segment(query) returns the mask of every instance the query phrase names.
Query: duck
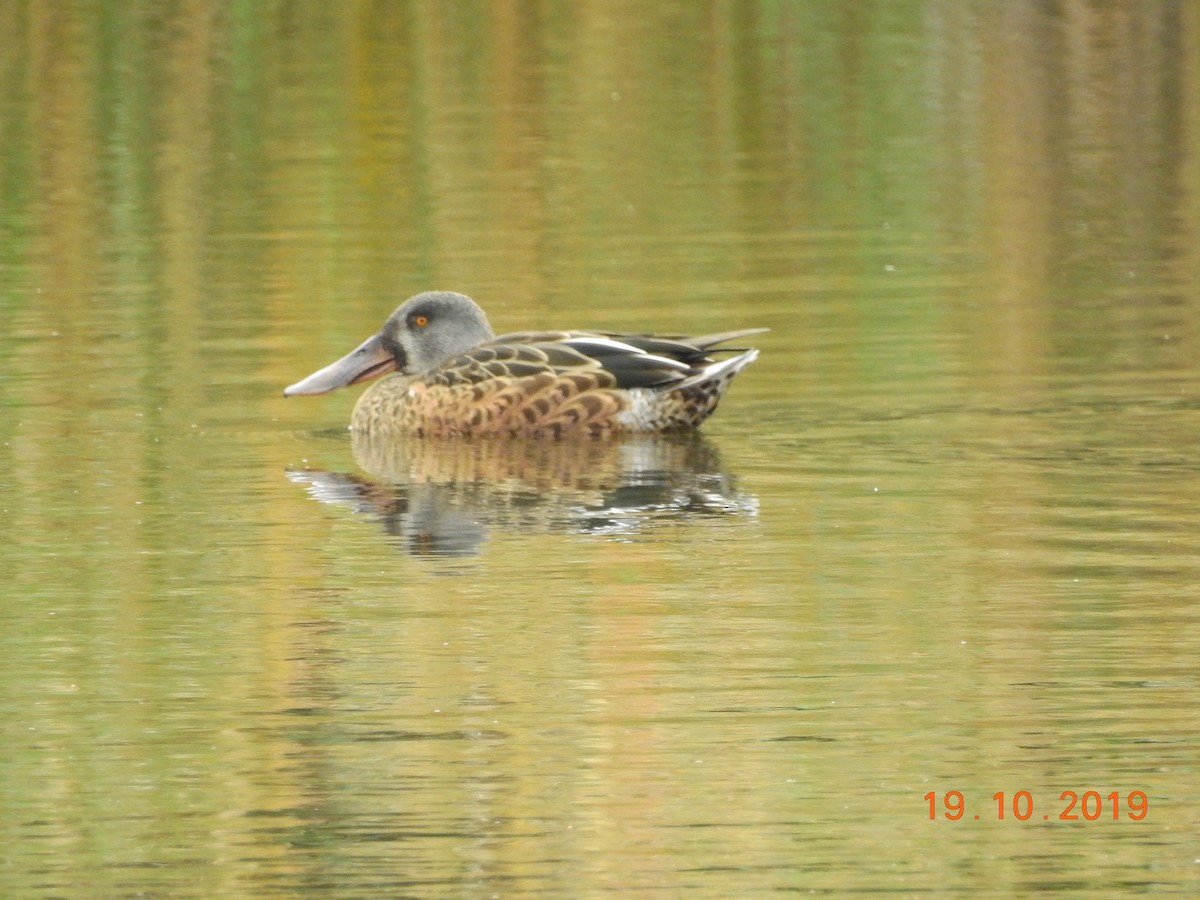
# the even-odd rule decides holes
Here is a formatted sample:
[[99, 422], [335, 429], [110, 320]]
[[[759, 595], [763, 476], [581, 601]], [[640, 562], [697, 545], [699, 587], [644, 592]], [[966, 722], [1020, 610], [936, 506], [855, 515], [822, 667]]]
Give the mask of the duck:
[[768, 330], [755, 328], [693, 337], [599, 331], [532, 331], [495, 335], [482, 308], [464, 293], [430, 290], [407, 299], [388, 317], [381, 330], [342, 358], [284, 389], [284, 396], [317, 395], [387, 375], [362, 394], [353, 410], [350, 429], [375, 436], [466, 437], [477, 435], [560, 437], [571, 434], [604, 435], [686, 431], [697, 427], [712, 414], [735, 376], [758, 357], [758, 349], [717, 346]]

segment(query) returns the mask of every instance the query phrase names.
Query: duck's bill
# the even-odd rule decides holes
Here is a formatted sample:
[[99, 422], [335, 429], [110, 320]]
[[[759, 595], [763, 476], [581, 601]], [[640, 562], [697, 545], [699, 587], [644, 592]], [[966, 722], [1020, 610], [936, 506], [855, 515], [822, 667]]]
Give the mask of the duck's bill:
[[318, 395], [346, 386], [372, 379], [396, 369], [396, 361], [393, 355], [386, 350], [380, 336], [376, 335], [370, 338], [349, 354], [285, 389], [284, 396], [309, 395]]

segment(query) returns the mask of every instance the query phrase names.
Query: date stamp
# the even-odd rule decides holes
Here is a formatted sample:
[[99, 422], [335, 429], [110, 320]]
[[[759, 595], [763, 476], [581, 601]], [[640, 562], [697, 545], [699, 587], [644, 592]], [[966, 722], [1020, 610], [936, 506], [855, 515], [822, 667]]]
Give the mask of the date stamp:
[[1009, 795], [1002, 791], [993, 794], [986, 813], [970, 814], [965, 794], [957, 789], [940, 793], [933, 791], [925, 794], [931, 821], [938, 818], [939, 810], [943, 819], [957, 821], [965, 818], [977, 821], [984, 819], [1004, 820], [1009, 817], [1022, 821], [1081, 821], [1096, 821], [1102, 818], [1116, 821], [1125, 818], [1139, 822], [1148, 816], [1149, 806], [1147, 795], [1141, 790], [1131, 791], [1124, 795], [1118, 790], [1105, 795], [1096, 790], [1088, 790], [1081, 793], [1070, 790], [1062, 791], [1057, 802], [1049, 812], [1038, 812], [1033, 796], [1029, 791], [1021, 790]]

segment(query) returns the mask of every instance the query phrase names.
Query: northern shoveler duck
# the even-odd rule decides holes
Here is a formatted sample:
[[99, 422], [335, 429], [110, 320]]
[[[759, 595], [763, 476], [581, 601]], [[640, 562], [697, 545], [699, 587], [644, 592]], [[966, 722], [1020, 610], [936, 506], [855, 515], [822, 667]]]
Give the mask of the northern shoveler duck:
[[710, 354], [716, 345], [767, 330], [752, 329], [692, 337], [574, 331], [524, 332], [495, 336], [481, 308], [464, 294], [428, 291], [408, 299], [388, 319], [379, 333], [339, 360], [285, 389], [284, 396], [319, 394], [395, 371], [366, 391], [355, 406], [351, 428], [361, 432], [445, 436], [484, 434], [555, 436], [576, 432], [593, 434], [673, 431], [696, 427], [712, 413], [734, 376], [758, 356], [757, 349], [738, 349], [735, 355], [716, 360]]

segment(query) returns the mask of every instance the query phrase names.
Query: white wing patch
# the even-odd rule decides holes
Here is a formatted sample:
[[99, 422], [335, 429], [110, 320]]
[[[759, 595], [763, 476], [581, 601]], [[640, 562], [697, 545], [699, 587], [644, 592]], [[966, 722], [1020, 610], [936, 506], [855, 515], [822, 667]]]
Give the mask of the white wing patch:
[[590, 348], [605, 349], [611, 351], [633, 355], [644, 355], [645, 351], [632, 345], [613, 339], [597, 336], [571, 337], [563, 339], [561, 343], [587, 354]]
[[683, 384], [690, 384], [703, 381], [726, 378], [730, 378], [752, 362], [758, 357], [759, 353], [758, 349], [750, 349], [734, 357], [710, 363], [697, 375]]
[[562, 340], [562, 343], [590, 357], [598, 350], [627, 355], [644, 357], [658, 366], [682, 372], [692, 372], [692, 367], [678, 360], [650, 353], [633, 345], [618, 340], [602, 337], [573, 337]]

